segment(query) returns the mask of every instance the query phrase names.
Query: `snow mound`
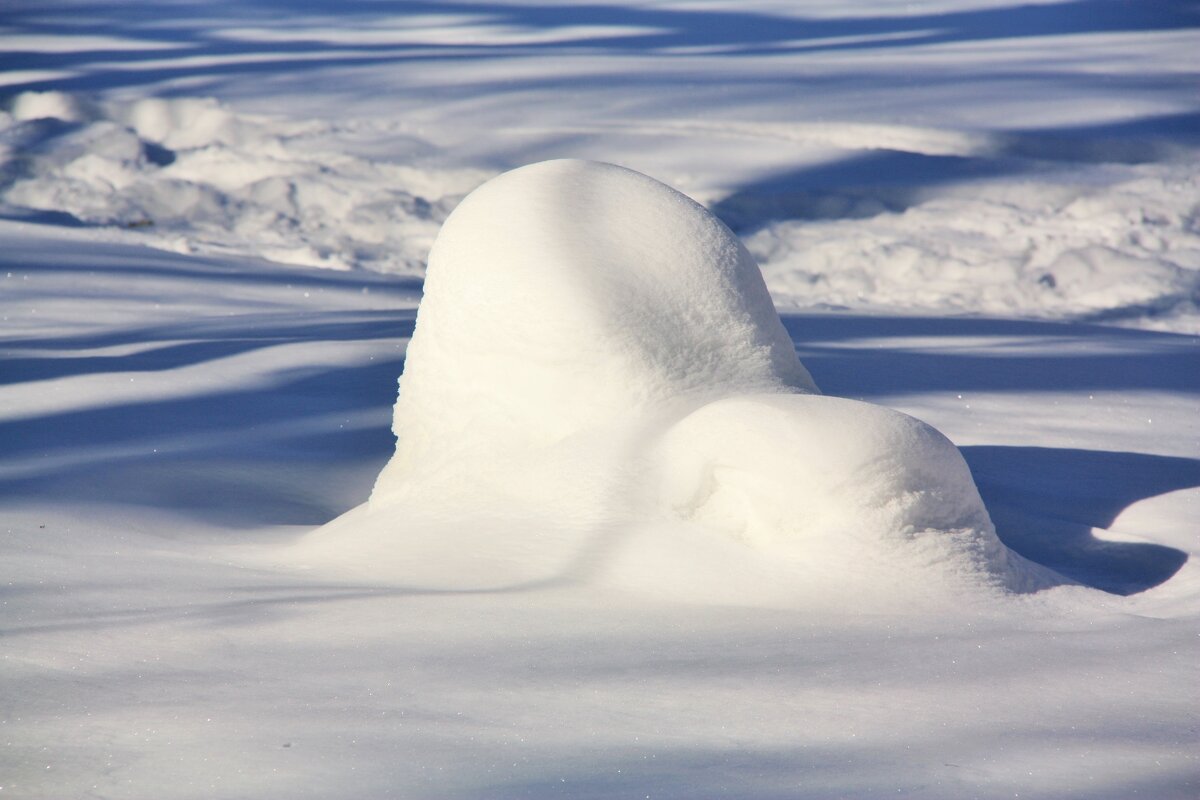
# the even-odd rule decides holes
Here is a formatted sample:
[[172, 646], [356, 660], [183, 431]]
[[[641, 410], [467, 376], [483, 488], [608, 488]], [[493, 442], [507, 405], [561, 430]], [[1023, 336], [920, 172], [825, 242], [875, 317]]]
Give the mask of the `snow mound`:
[[51, 91], [47, 92], [25, 92], [14, 97], [11, 103], [10, 113], [14, 121], [20, 122], [44, 119], [55, 119], [72, 122], [80, 122], [91, 121], [98, 113], [92, 106], [81, 98], [62, 92]]
[[[419, 563], [422, 581], [445, 581], [461, 570], [474, 575], [470, 587], [588, 575], [636, 590], [736, 601], [794, 596], [797, 580], [833, 570], [857, 588], [900, 574], [921, 585], [933, 574], [977, 585], [1019, 587], [1027, 578], [995, 535], [967, 468], [954, 446], [930, 426], [892, 410], [822, 395], [796, 357], [753, 259], [723, 224], [692, 200], [637, 172], [593, 162], [560, 159], [504, 173], [469, 195], [446, 222], [431, 253], [427, 280], [395, 407], [396, 453], [379, 477], [368, 505], [311, 536], [300, 548], [309, 558], [353, 560], [411, 579]], [[735, 573], [743, 575], [714, 595], [708, 588]], [[455, 566], [432, 578], [432, 563]]]
[[[663, 438], [657, 460], [663, 475], [663, 498], [680, 517], [699, 522], [760, 547], [813, 549], [813, 543], [824, 537], [854, 537], [860, 530], [891, 528], [900, 531], [955, 531], [988, 528], [988, 519], [958, 450], [935, 429], [913, 418], [878, 405], [832, 397], [791, 395], [738, 395], [707, 404], [673, 426]], [[983, 539], [987, 560], [1002, 555], [997, 540]]]
[[371, 502], [384, 502], [413, 481], [446, 468], [461, 472], [462, 464], [483, 465], [517, 451], [544, 448], [603, 427], [621, 427], [631, 420], [651, 420], [682, 403], [739, 391], [817, 390], [797, 358], [752, 258], [725, 227], [694, 201], [646, 177], [615, 166], [563, 159], [508, 172], [472, 193], [448, 218], [432, 251], [416, 329], [408, 350], [394, 422], [399, 451], [377, 483]]
[[[774, 600], [803, 599], [807, 606], [823, 603], [860, 610], [886, 608], [981, 589], [1028, 591], [1056, 580], [1009, 551], [998, 539], [961, 454], [941, 433], [919, 420], [879, 405], [819, 395], [743, 394], [708, 403], [672, 426], [650, 453], [655, 518], [661, 520], [666, 542], [637, 543], [621, 556], [615, 579], [632, 588], [648, 586], [676, 597], [739, 602], [748, 597]], [[674, 583], [664, 587], [652, 576], [674, 574]], [[689, 539], [721, 541], [726, 546], [701, 543], [702, 553]]]

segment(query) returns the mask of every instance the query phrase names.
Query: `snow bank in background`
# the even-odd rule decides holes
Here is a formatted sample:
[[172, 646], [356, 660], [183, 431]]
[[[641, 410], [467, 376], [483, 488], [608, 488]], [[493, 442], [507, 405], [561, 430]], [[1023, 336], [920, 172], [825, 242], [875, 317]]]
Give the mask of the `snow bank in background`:
[[[1002, 170], [1027, 177], [987, 178], [966, 170], [963, 182], [943, 181], [943, 165], [929, 164], [915, 177], [909, 159], [947, 152], [993, 166], [1004, 154], [1004, 138], [899, 126], [846, 124], [785, 130], [844, 146], [852, 162], [867, 152], [882, 160], [877, 175], [850, 168], [826, 189], [748, 190], [716, 202], [720, 213], [740, 226], [777, 302], [800, 306], [864, 307], [1085, 319], [1188, 332], [1200, 331], [1200, 165], [1172, 150], [1174, 163], [1129, 164], [1131, 154], [1115, 151], [1113, 164], [1015, 163]], [[109, 227], [106, 235], [180, 252], [217, 252], [320, 267], [420, 274], [438, 226], [463, 195], [489, 175], [485, 171], [421, 166], [436, 149], [389, 122], [295, 121], [236, 113], [211, 99], [184, 98], [102, 102], [59, 92], [18, 94], [0, 114], [0, 202]], [[1084, 156], [1106, 156], [1099, 144], [1083, 142]], [[743, 126], [756, 135], [782, 136], [779, 131]], [[936, 192], [920, 186], [925, 177], [940, 182]]]
[[[419, 273], [438, 226], [462, 194], [481, 179], [480, 174], [465, 170], [430, 173], [395, 161], [351, 155], [355, 129], [343, 129], [330, 141], [334, 125], [322, 122], [299, 122], [237, 114], [211, 99], [180, 98], [101, 103], [59, 92], [26, 92], [12, 99], [8, 113], [0, 112], [0, 200], [12, 206], [67, 214], [81, 222], [135, 232], [139, 241], [176, 252], [209, 251], [264, 257], [281, 262], [342, 269], [359, 266], [381, 271]], [[390, 138], [393, 153], [409, 155], [425, 145], [398, 133]]]
[[772, 223], [749, 236], [746, 245], [761, 260], [766, 281], [778, 302], [806, 305], [818, 302], [841, 306], [871, 306], [980, 312], [988, 314], [1078, 318], [1200, 333], [1200, 171], [1194, 163], [1120, 168], [1119, 177], [1101, 185], [1070, 185], [1071, 176], [1060, 176], [1058, 185], [1033, 179], [971, 183], [969, 189], [957, 187], [896, 213], [876, 213], [865, 219], [785, 221]]
[[380, 478], [371, 502], [386, 502], [407, 483], [445, 468], [460, 473], [468, 466], [478, 466], [481, 474], [492, 471], [491, 460], [524, 448], [542, 449], [602, 427], [621, 426], [686, 399], [745, 391], [817, 390], [794, 352], [752, 258], [723, 225], [693, 201], [647, 177], [622, 168], [581, 161], [553, 161], [514, 170], [491, 181], [469, 195], [445, 224], [433, 249], [416, 330], [409, 346], [393, 428], [400, 444], [396, 458]]
[[[795, 354], [751, 256], [723, 224], [689, 198], [637, 172], [593, 162], [560, 159], [505, 173], [472, 193], [447, 220], [435, 245], [395, 410], [396, 454], [381, 474], [367, 507], [315, 534], [302, 550], [331, 559], [360, 559], [392, 573], [389, 551], [403, 553], [401, 577], [412, 579], [412, 562], [431, 562], [429, 547], [437, 541], [460, 557], [487, 550], [489, 569], [509, 536], [516, 551], [529, 555], [547, 538], [563, 552], [542, 565], [555, 570], [601, 530], [635, 529], [632, 542], [609, 556], [619, 566], [590, 565], [623, 586], [662, 591], [664, 569], [672, 596], [744, 600], [777, 599], [821, 583], [820, 597], [869, 602], [862, 593], [887, 587], [901, 592], [956, 577], [974, 586], [1023, 587], [1029, 578], [998, 540], [962, 457], [940, 433], [911, 417], [870, 404], [821, 396]], [[527, 519], [538, 516], [573, 535], [546, 534], [546, 526], [496, 530], [494, 518]], [[407, 543], [416, 519], [448, 522], [433, 539], [420, 535], [420, 559]], [[729, 562], [758, 558], [766, 573]], [[527, 581], [540, 577], [525, 564], [514, 574]], [[705, 562], [719, 553], [722, 567], [714, 576]]]

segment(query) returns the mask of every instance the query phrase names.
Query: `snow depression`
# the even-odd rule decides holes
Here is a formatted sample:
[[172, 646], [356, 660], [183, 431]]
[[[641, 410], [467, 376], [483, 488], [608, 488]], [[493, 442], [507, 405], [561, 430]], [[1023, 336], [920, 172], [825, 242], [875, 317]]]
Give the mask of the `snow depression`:
[[967, 467], [955, 446], [931, 425], [879, 405], [822, 395], [795, 353], [752, 256], [721, 221], [684, 195], [636, 171], [598, 162], [563, 159], [525, 166], [492, 179], [469, 195], [447, 219], [434, 245], [394, 414], [395, 454], [379, 476], [368, 502], [311, 534], [294, 549], [300, 560], [444, 590], [516, 588], [579, 579], [677, 599], [759, 604], [801, 601], [869, 608], [960, 597], [964, 589], [992, 598], [1064, 581], [1011, 552], [999, 541]]

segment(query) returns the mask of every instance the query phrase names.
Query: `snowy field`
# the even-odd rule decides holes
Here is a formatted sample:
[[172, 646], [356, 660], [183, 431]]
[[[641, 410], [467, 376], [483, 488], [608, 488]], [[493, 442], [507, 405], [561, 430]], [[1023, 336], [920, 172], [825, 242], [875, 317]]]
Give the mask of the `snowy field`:
[[[1200, 61], [1200, 12], [1192, 2], [933, 0], [560, 3], [7, 0], [0, 20], [0, 798], [1079, 798], [1190, 800], [1200, 795]], [[620, 163], [688, 194], [724, 221], [755, 258], [795, 352], [824, 394], [887, 406], [932, 424], [959, 447], [1010, 561], [1038, 579], [1003, 587], [926, 550], [860, 536], [807, 538], [785, 559], [749, 520], [728, 538], [730, 506], [709, 502], [696, 525], [667, 529], [648, 507], [642, 473], [615, 457], [615, 438], [558, 461], [496, 463], [469, 441], [491, 410], [448, 395], [424, 396], [425, 433], [463, 449], [426, 447], [429, 483], [384, 497], [394, 448], [393, 407], [434, 237], [466, 194], [504, 170], [559, 157]], [[435, 301], [487, 348], [424, 364], [484, 397], [503, 397], [551, 323], [550, 362], [614, 348], [546, 283], [517, 281], [538, 253], [494, 252], [498, 266]], [[652, 449], [660, 465], [683, 465], [708, 443], [745, 459], [790, 504], [788, 476], [806, 470], [832, 487], [808, 505], [837, 507], [836, 462], [754, 442], [690, 417]], [[627, 282], [589, 295], [648, 350], [671, 339], [690, 310], [621, 307]], [[583, 400], [524, 411], [548, 431], [637, 381], [598, 369], [571, 384]], [[612, 465], [629, 480], [585, 513], [580, 463]], [[714, 352], [738, 352], [738, 332], [703, 325]], [[823, 434], [831, 452], [859, 434], [836, 415]]]

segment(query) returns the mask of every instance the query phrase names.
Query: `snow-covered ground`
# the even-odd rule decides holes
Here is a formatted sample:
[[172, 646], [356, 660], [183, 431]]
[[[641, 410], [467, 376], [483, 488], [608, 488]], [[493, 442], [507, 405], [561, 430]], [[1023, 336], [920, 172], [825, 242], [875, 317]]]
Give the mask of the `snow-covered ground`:
[[[39, 798], [915, 797], [1194, 798], [1200, 790], [1200, 542], [1200, 129], [1194, 4], [1082, 0], [1019, 5], [998, 0], [553, 3], [315, 2], [12, 2], [0, 12], [0, 603], [0, 796]], [[754, 253], [800, 358], [825, 393], [889, 406], [933, 424], [960, 447], [1004, 543], [1078, 583], [990, 602], [968, 591], [922, 611], [738, 598], [737, 559], [671, 574], [670, 552], [638, 545], [630, 531], [607, 530], [548, 580], [491, 584], [563, 543], [555, 521], [476, 513], [466, 553], [415, 527], [404, 546], [438, 561], [345, 573], [291, 555], [305, 535], [365, 501], [395, 445], [388, 426], [431, 241], [458, 200], [486, 179], [513, 166], [563, 156], [622, 163], [676, 187], [713, 209]], [[624, 590], [596, 577], [628, 564], [635, 553], [644, 571]], [[495, 337], [504, 342], [523, 320], [497, 319]], [[846, 552], [874, 575], [876, 551]]]

